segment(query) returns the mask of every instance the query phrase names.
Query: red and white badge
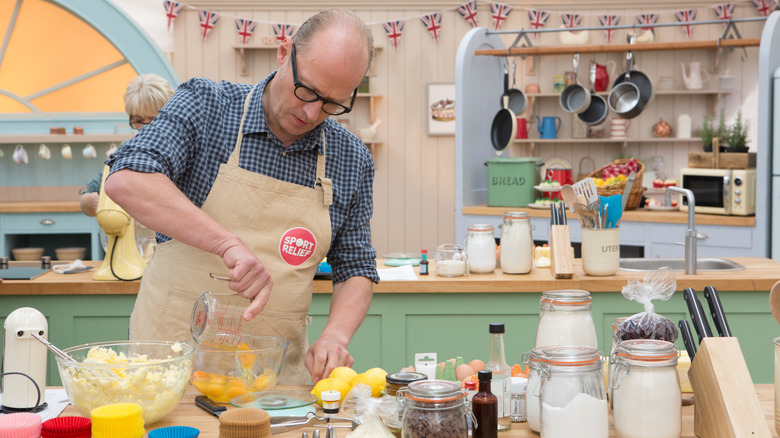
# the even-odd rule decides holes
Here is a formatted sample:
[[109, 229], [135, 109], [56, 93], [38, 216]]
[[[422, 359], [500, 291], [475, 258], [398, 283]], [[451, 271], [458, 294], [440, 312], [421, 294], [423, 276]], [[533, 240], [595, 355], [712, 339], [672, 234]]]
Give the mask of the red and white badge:
[[296, 227], [288, 230], [284, 233], [281, 239], [279, 248], [282, 259], [290, 265], [299, 266], [308, 260], [313, 254], [316, 248], [316, 240], [314, 235], [307, 228]]

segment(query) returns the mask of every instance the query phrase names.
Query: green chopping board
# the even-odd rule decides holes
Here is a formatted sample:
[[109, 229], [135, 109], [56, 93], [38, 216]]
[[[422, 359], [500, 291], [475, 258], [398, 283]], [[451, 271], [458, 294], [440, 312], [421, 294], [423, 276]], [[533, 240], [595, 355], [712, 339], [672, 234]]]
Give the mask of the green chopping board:
[[0, 278], [7, 280], [30, 280], [35, 278], [44, 273], [49, 271], [49, 269], [34, 268], [26, 267], [11, 267], [6, 269], [0, 269]]

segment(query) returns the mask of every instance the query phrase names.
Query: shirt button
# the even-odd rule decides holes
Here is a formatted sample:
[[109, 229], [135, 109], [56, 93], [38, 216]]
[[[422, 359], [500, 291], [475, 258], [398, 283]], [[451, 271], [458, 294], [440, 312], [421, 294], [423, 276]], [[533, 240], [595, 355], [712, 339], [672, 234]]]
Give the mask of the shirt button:
[[286, 155], [286, 151], [283, 151], [282, 154], [283, 157], [287, 156]]

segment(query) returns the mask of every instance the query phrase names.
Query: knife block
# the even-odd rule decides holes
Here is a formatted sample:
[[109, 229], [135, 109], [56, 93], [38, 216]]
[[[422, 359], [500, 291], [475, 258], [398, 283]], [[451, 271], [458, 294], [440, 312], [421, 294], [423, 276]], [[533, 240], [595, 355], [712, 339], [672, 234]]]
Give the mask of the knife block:
[[690, 367], [688, 374], [695, 397], [694, 414], [694, 432], [696, 436], [709, 438], [734, 437], [771, 438], [772, 434], [762, 411], [758, 398], [740, 347], [736, 337], [706, 337], [702, 341]]
[[569, 229], [568, 225], [551, 225], [551, 230], [549, 242], [550, 252], [551, 272], [556, 279], [569, 279], [573, 278], [573, 273], [571, 245]]

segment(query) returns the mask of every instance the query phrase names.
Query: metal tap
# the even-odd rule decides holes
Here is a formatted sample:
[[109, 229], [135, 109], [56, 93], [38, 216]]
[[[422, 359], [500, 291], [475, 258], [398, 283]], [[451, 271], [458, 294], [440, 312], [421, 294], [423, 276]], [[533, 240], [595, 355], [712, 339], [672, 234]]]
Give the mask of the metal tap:
[[685, 237], [685, 273], [689, 275], [696, 275], [697, 251], [697, 238], [698, 234], [695, 227], [695, 200], [692, 190], [672, 186], [667, 188], [665, 196], [665, 205], [670, 205], [670, 197], [672, 192], [680, 193], [687, 198], [688, 204], [688, 222]]

